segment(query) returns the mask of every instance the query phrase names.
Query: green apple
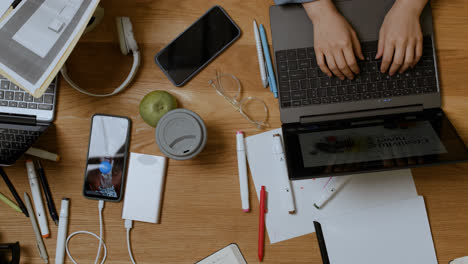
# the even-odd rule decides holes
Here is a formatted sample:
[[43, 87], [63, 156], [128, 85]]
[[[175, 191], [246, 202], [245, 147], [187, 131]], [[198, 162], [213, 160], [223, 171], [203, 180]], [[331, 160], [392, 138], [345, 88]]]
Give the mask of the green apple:
[[145, 122], [152, 127], [156, 127], [157, 124], [162, 117], [164, 115], [168, 112], [176, 108], [177, 108], [177, 102], [174, 96], [165, 91], [153, 91], [144, 96], [140, 103], [139, 107], [139, 111], [140, 115]]

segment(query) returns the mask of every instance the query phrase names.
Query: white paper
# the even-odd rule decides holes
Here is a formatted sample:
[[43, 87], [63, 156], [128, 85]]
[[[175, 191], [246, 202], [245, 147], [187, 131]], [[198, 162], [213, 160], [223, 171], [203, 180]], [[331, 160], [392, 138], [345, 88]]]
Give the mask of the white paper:
[[[29, 19], [16, 33], [13, 37], [14, 40], [38, 55], [43, 58], [48, 54], [59, 38], [61, 34], [77, 12], [83, 1], [81, 0], [46, 0], [39, 8]], [[49, 27], [54, 20], [62, 22], [61, 31], [50, 30]]]
[[13, 2], [13, 0], [0, 0], [0, 20], [2, 17], [10, 7]]
[[400, 201], [381, 206], [355, 212], [351, 214], [319, 219], [322, 229], [330, 263], [337, 264], [393, 264], [397, 263], [404, 264], [422, 263], [427, 264], [437, 264], [437, 260], [423, 197], [419, 197]]
[[265, 216], [267, 230], [270, 242], [274, 243], [315, 232], [313, 221], [319, 217], [330, 216], [359, 210], [394, 201], [416, 197], [417, 193], [410, 170], [390, 171], [386, 172], [355, 175], [340, 192], [320, 210], [314, 207], [313, 203], [320, 198], [322, 190], [329, 178], [292, 181], [292, 185], [296, 203], [296, 213], [292, 215], [283, 208], [281, 203], [278, 181], [274, 181], [279, 170], [276, 165], [272, 149], [272, 134], [282, 134], [281, 128], [267, 132], [246, 138], [246, 149], [249, 166], [254, 183], [258, 199], [260, 195], [260, 190], [262, 185], [266, 186], [267, 196], [267, 206], [268, 212]]

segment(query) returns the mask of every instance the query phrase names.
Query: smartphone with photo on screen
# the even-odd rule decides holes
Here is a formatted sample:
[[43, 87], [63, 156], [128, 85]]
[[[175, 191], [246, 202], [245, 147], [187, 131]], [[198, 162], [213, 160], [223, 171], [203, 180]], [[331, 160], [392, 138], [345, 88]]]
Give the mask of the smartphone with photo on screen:
[[123, 185], [126, 169], [130, 137], [131, 123], [130, 119], [126, 117], [99, 114], [95, 114], [92, 118], [86, 167], [85, 172], [85, 178], [83, 190], [83, 195], [88, 198], [98, 200], [113, 201], [117, 202], [121, 200], [123, 193]]

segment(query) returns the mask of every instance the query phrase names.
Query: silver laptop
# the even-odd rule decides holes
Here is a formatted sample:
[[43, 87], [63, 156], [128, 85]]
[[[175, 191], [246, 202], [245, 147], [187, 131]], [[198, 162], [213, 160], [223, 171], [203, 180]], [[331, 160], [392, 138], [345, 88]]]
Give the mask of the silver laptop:
[[380, 73], [380, 61], [375, 59], [379, 30], [386, 14], [393, 4], [393, 0], [339, 0], [334, 2], [337, 8], [355, 29], [360, 39], [363, 52], [366, 59], [359, 62], [361, 73], [353, 80], [341, 80], [336, 77], [330, 78], [321, 72], [316, 62], [313, 46], [314, 40], [312, 23], [301, 5], [274, 6], [270, 8], [271, 27], [279, 95], [281, 120], [283, 124], [285, 146], [291, 178], [298, 179], [411, 167], [430, 165], [441, 163], [466, 161], [468, 157], [465, 146], [441, 109], [441, 100], [432, 22], [431, 6], [426, 6], [421, 16], [421, 23], [424, 37], [424, 49], [422, 58], [415, 68], [394, 76]]
[[58, 81], [56, 77], [43, 95], [39, 98], [34, 98], [28, 93], [24, 91], [4, 77], [0, 75], [0, 166], [6, 166], [11, 165], [24, 154], [41, 135], [51, 126], [55, 116], [55, 111]]

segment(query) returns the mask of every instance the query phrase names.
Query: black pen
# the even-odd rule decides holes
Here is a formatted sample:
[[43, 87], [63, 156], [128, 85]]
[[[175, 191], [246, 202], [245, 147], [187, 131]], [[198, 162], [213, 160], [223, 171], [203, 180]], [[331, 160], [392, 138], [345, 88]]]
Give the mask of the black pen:
[[2, 167], [0, 167], [0, 174], [8, 187], [10, 191], [14, 197], [17, 203], [23, 213], [27, 217], [29, 217], [29, 215], [25, 205], [18, 194], [15, 188], [9, 179]]
[[55, 223], [57, 226], [59, 221], [58, 216], [56, 209], [49, 186], [44, 170], [40, 161], [36, 159], [36, 164], [37, 172], [39, 176], [41, 183], [46, 199], [49, 212], [52, 219]]

